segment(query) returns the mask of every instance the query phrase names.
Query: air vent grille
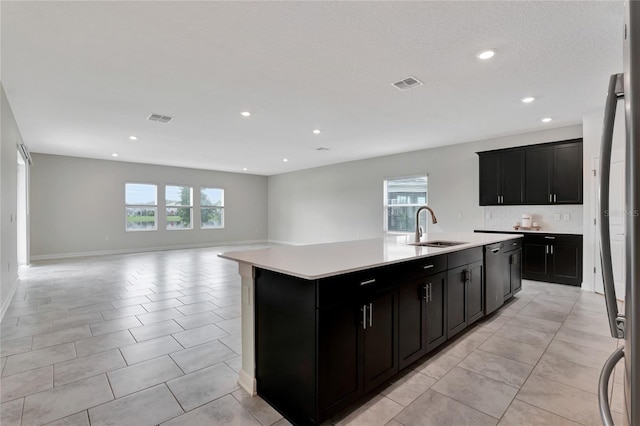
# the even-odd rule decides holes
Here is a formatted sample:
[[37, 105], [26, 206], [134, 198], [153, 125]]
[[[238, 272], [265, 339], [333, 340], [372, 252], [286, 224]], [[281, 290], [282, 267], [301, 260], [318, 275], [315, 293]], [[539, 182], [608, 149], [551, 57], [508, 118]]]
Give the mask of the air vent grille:
[[147, 119], [151, 121], [156, 121], [164, 123], [166, 123], [170, 122], [173, 118], [173, 117], [161, 115], [159, 114], [153, 114], [149, 115]]
[[316, 151], [327, 151], [331, 149], [324, 147], [318, 147], [317, 149], [316, 147]]
[[392, 83], [393, 86], [402, 91], [404, 91], [423, 85], [421, 81], [416, 78], [412, 76], [409, 76], [408, 78]]

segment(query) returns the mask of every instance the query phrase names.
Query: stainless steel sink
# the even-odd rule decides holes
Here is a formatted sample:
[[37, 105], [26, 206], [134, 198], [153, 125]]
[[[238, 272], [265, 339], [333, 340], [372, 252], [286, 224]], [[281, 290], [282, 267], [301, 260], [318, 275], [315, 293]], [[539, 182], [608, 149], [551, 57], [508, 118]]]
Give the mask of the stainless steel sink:
[[441, 248], [454, 246], [462, 244], [466, 244], [466, 242], [454, 241], [437, 241], [433, 240], [435, 241], [428, 241], [416, 243], [411, 243], [410, 245], [420, 246], [433, 247], [443, 247]]

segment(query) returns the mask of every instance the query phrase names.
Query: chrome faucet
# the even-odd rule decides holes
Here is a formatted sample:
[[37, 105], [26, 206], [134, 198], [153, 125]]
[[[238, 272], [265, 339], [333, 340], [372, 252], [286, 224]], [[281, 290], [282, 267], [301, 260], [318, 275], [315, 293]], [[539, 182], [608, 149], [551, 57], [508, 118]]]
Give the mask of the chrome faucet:
[[415, 236], [415, 242], [419, 244], [421, 238], [423, 234], [421, 227], [419, 225], [419, 219], [421, 211], [426, 210], [430, 211], [432, 222], [433, 224], [437, 223], [437, 220], [435, 216], [434, 212], [430, 207], [425, 205], [419, 208], [416, 213]]

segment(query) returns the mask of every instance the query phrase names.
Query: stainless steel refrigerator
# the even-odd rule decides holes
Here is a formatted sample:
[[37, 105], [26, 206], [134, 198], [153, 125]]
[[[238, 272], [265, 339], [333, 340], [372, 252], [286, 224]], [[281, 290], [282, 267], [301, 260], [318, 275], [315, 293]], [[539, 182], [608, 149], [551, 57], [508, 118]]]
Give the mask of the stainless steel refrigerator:
[[[617, 363], [624, 359], [624, 380], [625, 402], [624, 425], [640, 426], [640, 221], [639, 215], [640, 209], [640, 0], [627, 0], [625, 4], [624, 43], [624, 73], [611, 76], [606, 104], [600, 161], [601, 176], [600, 189], [600, 251], [603, 275], [605, 296], [611, 333], [614, 338], [624, 339], [624, 345], [619, 347], [609, 358], [605, 364], [600, 375], [599, 392], [600, 412], [604, 425], [613, 425], [610, 411], [608, 390], [610, 377]], [[620, 98], [624, 98], [626, 144], [625, 151], [625, 256], [626, 264], [624, 313], [619, 312], [616, 301], [611, 252], [609, 221], [609, 188], [611, 155], [616, 106]]]

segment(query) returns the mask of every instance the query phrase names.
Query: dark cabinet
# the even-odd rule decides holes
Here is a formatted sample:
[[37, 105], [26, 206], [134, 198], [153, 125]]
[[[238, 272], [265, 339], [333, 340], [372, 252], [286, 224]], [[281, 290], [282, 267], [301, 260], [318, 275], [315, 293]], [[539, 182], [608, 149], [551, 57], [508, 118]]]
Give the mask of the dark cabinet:
[[522, 249], [522, 239], [516, 239], [485, 246], [485, 286], [486, 292], [485, 315], [494, 311], [521, 289], [521, 273], [522, 261], [521, 257]]
[[[447, 314], [447, 339], [463, 330], [484, 315], [484, 296], [482, 247], [449, 254], [449, 269], [447, 273], [447, 302], [446, 306]], [[462, 263], [466, 260], [470, 263]]]
[[399, 293], [399, 306], [398, 310], [399, 318], [399, 357], [400, 369], [404, 368], [438, 346], [446, 340], [445, 315], [445, 308], [444, 304], [445, 298], [446, 272], [441, 272], [436, 274], [426, 276], [422, 278], [414, 278], [401, 286]]
[[582, 141], [574, 141], [536, 147], [528, 148], [526, 152], [525, 203], [530, 205], [547, 204], [582, 204], [582, 196], [583, 166], [582, 161]]
[[524, 173], [525, 169], [524, 164], [525, 157], [524, 150], [509, 150], [505, 151], [482, 153], [479, 154], [480, 162], [480, 205], [507, 205], [522, 204], [524, 200]]
[[522, 270], [522, 248], [517, 248], [504, 252], [504, 269], [506, 276], [505, 275], [503, 294], [504, 300], [507, 300], [521, 290]]
[[526, 279], [551, 282], [581, 286], [582, 280], [582, 235], [550, 234], [525, 234], [523, 256], [522, 278]]
[[478, 153], [479, 157], [480, 205], [517, 205], [582, 204], [583, 160], [582, 138], [572, 140]]

